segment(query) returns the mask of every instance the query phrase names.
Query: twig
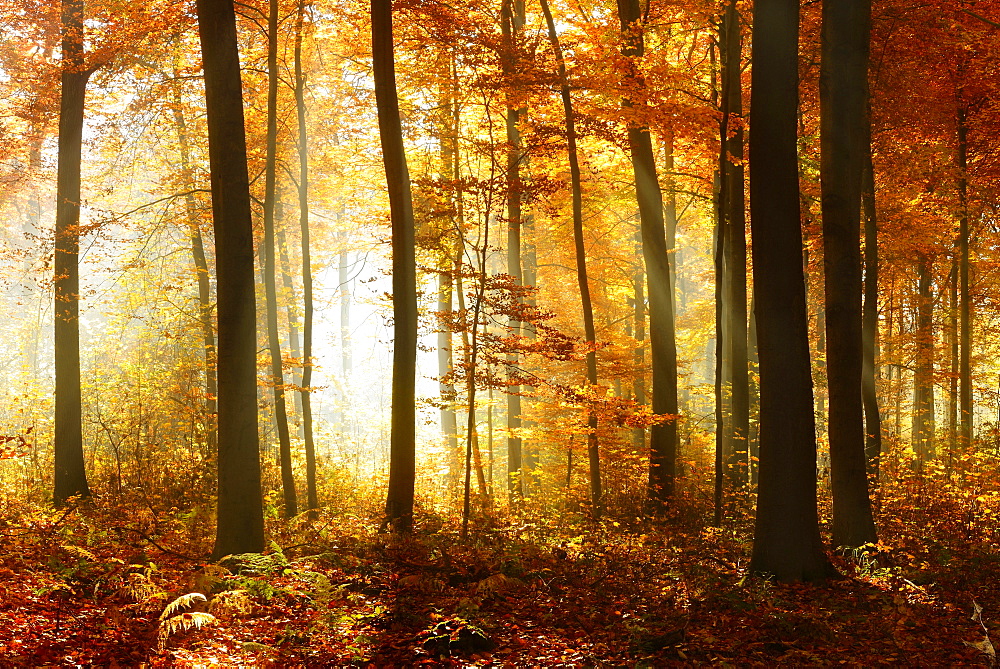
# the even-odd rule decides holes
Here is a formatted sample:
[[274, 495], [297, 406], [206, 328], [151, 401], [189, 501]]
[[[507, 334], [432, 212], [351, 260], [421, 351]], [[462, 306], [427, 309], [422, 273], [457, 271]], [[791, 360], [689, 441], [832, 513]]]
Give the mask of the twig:
[[162, 552], [192, 562], [200, 563], [205, 562], [205, 558], [194, 557], [171, 550], [161, 545], [154, 539], [144, 532], [135, 528], [127, 527], [115, 526], [111, 528], [120, 532], [132, 532], [139, 535], [143, 539]]

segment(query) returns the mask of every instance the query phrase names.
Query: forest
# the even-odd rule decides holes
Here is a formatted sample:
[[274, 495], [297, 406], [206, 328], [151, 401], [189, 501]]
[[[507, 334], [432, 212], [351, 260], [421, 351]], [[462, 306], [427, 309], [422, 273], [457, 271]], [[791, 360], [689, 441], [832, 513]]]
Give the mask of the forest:
[[992, 634], [1000, 630], [1000, 184], [1000, 3], [990, 0], [369, 0], [9, 0], [0, 14], [0, 667], [811, 666], [996, 666]]

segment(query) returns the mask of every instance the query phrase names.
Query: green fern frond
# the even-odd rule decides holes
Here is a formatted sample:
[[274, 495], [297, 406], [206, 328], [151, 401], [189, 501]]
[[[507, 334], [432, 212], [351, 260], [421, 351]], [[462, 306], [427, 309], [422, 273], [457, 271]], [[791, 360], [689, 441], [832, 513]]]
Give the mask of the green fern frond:
[[183, 609], [191, 607], [196, 602], [203, 601], [207, 601], [206, 596], [201, 593], [195, 592], [180, 596], [167, 605], [160, 617], [160, 621], [164, 621]]

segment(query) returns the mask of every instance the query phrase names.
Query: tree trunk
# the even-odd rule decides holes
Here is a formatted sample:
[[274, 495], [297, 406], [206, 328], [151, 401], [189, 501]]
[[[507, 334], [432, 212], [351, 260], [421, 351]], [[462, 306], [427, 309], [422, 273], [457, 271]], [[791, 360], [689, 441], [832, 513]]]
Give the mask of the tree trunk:
[[[866, 438], [865, 451], [869, 476], [877, 483], [879, 478], [879, 465], [882, 447], [882, 434], [881, 415], [878, 403], [877, 386], [878, 368], [876, 362], [878, 343], [878, 281], [879, 271], [878, 234], [874, 185], [874, 174], [871, 137], [870, 114], [866, 113], [861, 150], [863, 163], [861, 200], [865, 225], [864, 232], [864, 296], [862, 318], [863, 361], [862, 396], [864, 406]], [[866, 105], [866, 110], [870, 110], [870, 105]]]
[[[662, 197], [657, 177], [649, 130], [630, 118], [628, 124], [628, 139], [640, 216], [640, 223], [649, 302], [649, 329], [652, 357], [652, 411], [666, 419], [650, 428], [650, 461], [649, 498], [654, 511], [659, 511], [674, 491], [677, 447], [677, 363], [673, 311], [673, 289], [670, 276], [668, 252], [665, 236]], [[639, 0], [618, 0], [617, 6], [624, 37], [622, 52], [629, 59], [640, 58], [644, 51]], [[644, 79], [631, 61], [622, 85], [628, 90], [644, 91]], [[625, 99], [623, 103], [626, 112], [644, 103]]]
[[[577, 149], [574, 113], [565, 64], [554, 22], [547, 0], [541, 0], [541, 5], [547, 24], [549, 38], [557, 64], [567, 141], [568, 161], [570, 166], [574, 240], [578, 283], [581, 299], [585, 333], [588, 349], [586, 361], [587, 367], [587, 384], [593, 388], [597, 385], [596, 334], [587, 270], [585, 245], [583, 231], [582, 193], [581, 178]], [[588, 454], [590, 470], [592, 511], [596, 516], [600, 514], [602, 489], [599, 447], [597, 432], [598, 420], [595, 409], [591, 407], [588, 411]]]
[[932, 280], [932, 265], [930, 259], [920, 252], [917, 265], [918, 279], [916, 347], [914, 382], [914, 407], [912, 429], [912, 443], [919, 467], [934, 455], [934, 434], [935, 433], [933, 387], [934, 351]]
[[[286, 308], [289, 347], [292, 358], [297, 361], [301, 361], [301, 345], [297, 320], [297, 298], [291, 271], [291, 267], [287, 247], [287, 242], [284, 225], [282, 200], [279, 195], [276, 199], [276, 240], [279, 253], [279, 258], [284, 294], [283, 298]], [[301, 393], [295, 391], [293, 395], [296, 415], [298, 416], [297, 424], [300, 438], [304, 438], [301, 417], [302, 413], [301, 398]], [[301, 388], [301, 372], [296, 372], [294, 366], [291, 372], [292, 385], [297, 388]]]
[[81, 160], [86, 86], [91, 72], [85, 70], [83, 49], [84, 33], [83, 0], [62, 0], [62, 63], [58, 155], [57, 196], [54, 256], [54, 337], [55, 357], [54, 504], [63, 506], [71, 496], [89, 497], [90, 491], [86, 476], [82, 437], [82, 404], [80, 384], [79, 317], [79, 232], [81, 189]]
[[458, 473], [454, 469], [452, 464], [458, 450], [457, 415], [455, 409], [455, 400], [456, 392], [453, 380], [454, 370], [453, 361], [452, 333], [449, 328], [453, 311], [453, 278], [449, 267], [438, 275], [438, 299], [437, 308], [440, 313], [447, 314], [447, 320], [438, 333], [438, 362], [439, 390], [441, 397], [440, 422], [446, 450], [446, 456], [452, 480], [457, 483]]
[[204, 70], [216, 253], [218, 315], [218, 519], [214, 558], [236, 553], [261, 552], [264, 547], [264, 532], [257, 413], [256, 354], [256, 329], [253, 240], [241, 82], [234, 5], [228, 0], [198, 0], [197, 7]]
[[338, 271], [340, 306], [340, 334], [341, 356], [341, 371], [347, 384], [352, 373], [353, 364], [350, 331], [350, 317], [351, 295], [347, 252], [340, 252], [338, 259]]
[[750, 189], [755, 309], [761, 380], [760, 457], [758, 502], [750, 574], [771, 575], [781, 581], [820, 581], [835, 573], [823, 550], [819, 532], [816, 496], [816, 448], [804, 278], [803, 274], [797, 162], [798, 38], [799, 7], [797, 0], [757, 0], [753, 10], [751, 126], [749, 144], [751, 171]]
[[392, 265], [394, 332], [390, 468], [385, 518], [395, 532], [407, 533], [412, 530], [415, 477], [415, 391], [417, 324], [415, 233], [410, 186], [402, 135], [395, 77], [391, 0], [372, 0], [373, 68], [380, 135], [390, 203], [393, 260]]
[[877, 540], [868, 489], [862, 395], [863, 342], [862, 337], [862, 286], [860, 240], [861, 188], [864, 163], [862, 156], [866, 105], [870, 11], [870, 0], [823, 0], [820, 90], [821, 110], [821, 172], [827, 348], [827, 370], [829, 401], [828, 425], [833, 501], [832, 546], [855, 548]]
[[970, 263], [970, 244], [968, 202], [967, 141], [968, 130], [966, 118], [967, 112], [964, 102], [960, 102], [958, 113], [958, 142], [957, 159], [959, 171], [960, 219], [959, 240], [959, 276], [960, 280], [959, 329], [960, 344], [959, 367], [959, 385], [961, 429], [961, 446], [967, 450], [972, 444], [972, 415], [973, 409], [971, 367], [971, 326]]
[[[507, 141], [507, 162], [506, 166], [508, 223], [507, 260], [508, 271], [517, 286], [524, 284], [521, 266], [521, 210], [522, 188], [520, 172], [523, 151], [518, 124], [524, 110], [516, 105], [516, 96], [511, 93], [514, 86], [512, 79], [519, 73], [516, 39], [525, 22], [525, 6], [523, 0], [502, 0], [501, 17], [504, 42], [502, 65], [507, 87], [506, 137]], [[511, 502], [517, 504], [522, 500], [524, 493], [521, 428], [521, 405], [520, 388], [516, 384], [507, 386], [507, 408], [508, 486]], [[508, 373], [511, 377], [518, 363], [517, 352], [507, 354]], [[519, 333], [522, 326], [514, 317], [507, 324], [512, 334]]]
[[302, 45], [306, 0], [298, 0], [294, 48], [294, 88], [297, 118], [299, 165], [299, 190], [300, 235], [303, 293], [302, 369], [301, 386], [302, 428], [306, 461], [307, 495], [307, 506], [310, 511], [319, 507], [316, 477], [316, 463], [311, 402], [312, 350], [314, 305], [310, 247], [309, 210], [309, 168], [305, 97], [305, 80], [302, 64]]
[[722, 88], [724, 100], [722, 180], [726, 239], [725, 246], [728, 294], [726, 321], [729, 325], [728, 341], [729, 345], [728, 357], [731, 383], [731, 446], [727, 472], [732, 483], [737, 486], [745, 486], [748, 481], [749, 387], [747, 341], [747, 293], [744, 176], [743, 160], [744, 154], [742, 87], [741, 81], [742, 39], [740, 22], [735, 0], [729, 0], [724, 14], [721, 35]]
[[[636, 263], [633, 278], [634, 302], [634, 330], [636, 346], [633, 352], [633, 361], [635, 368], [633, 383], [633, 393], [636, 404], [645, 405], [647, 401], [645, 382], [645, 353], [646, 321], [645, 278], [641, 255], [642, 251], [641, 240], [641, 230], [637, 229], [635, 234], [640, 260]], [[633, 428], [632, 435], [633, 446], [638, 454], [646, 451], [646, 430], [640, 426]]]
[[958, 452], [959, 417], [959, 336], [958, 283], [959, 267], [958, 258], [953, 255], [949, 277], [949, 314], [948, 333], [950, 366], [949, 383], [948, 430], [949, 439], [948, 450], [948, 470], [949, 476], [953, 470], [954, 460]]
[[217, 392], [215, 329], [212, 316], [213, 308], [211, 299], [210, 276], [193, 192], [194, 188], [194, 181], [192, 176], [188, 134], [183, 109], [180, 84], [173, 87], [175, 125], [177, 129], [182, 171], [189, 191], [185, 196], [185, 205], [190, 233], [192, 255], [198, 286], [199, 322], [204, 347], [206, 383], [205, 388], [205, 411], [204, 428], [209, 452], [214, 454], [216, 443]]
[[284, 387], [283, 365], [278, 328], [278, 310], [276, 280], [275, 223], [277, 128], [278, 69], [277, 64], [279, 7], [278, 0], [269, 0], [267, 65], [268, 76], [266, 148], [264, 211], [264, 253], [265, 257], [264, 276], [268, 346], [271, 363], [271, 378], [275, 417], [279, 443], [279, 453], [285, 517], [289, 518], [297, 515], [297, 501], [293, 471]]

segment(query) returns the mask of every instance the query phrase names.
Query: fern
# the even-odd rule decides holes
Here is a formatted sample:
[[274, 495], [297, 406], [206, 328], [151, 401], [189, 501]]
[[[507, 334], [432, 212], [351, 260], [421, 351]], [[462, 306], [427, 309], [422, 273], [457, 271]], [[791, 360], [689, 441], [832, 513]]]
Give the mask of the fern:
[[212, 593], [219, 584], [223, 582], [225, 576], [229, 575], [229, 570], [224, 567], [217, 565], [205, 565], [194, 575], [192, 586], [192, 590], [200, 592]]
[[192, 629], [200, 630], [203, 627], [214, 622], [217, 618], [211, 614], [202, 612], [185, 613], [179, 614], [161, 621], [159, 635], [161, 649], [165, 648], [167, 639], [173, 634], [179, 631], [186, 631]]
[[207, 601], [206, 596], [201, 593], [193, 592], [180, 596], [167, 605], [160, 617], [161, 622], [167, 619], [183, 609], [189, 608], [196, 602], [203, 601]]
[[516, 590], [524, 583], [518, 579], [510, 577], [502, 573], [496, 573], [478, 582], [476, 586], [477, 593], [484, 595], [502, 594]]
[[61, 544], [60, 548], [71, 555], [72, 555], [78, 559], [92, 562], [97, 560], [96, 556], [89, 550], [81, 547], [67, 544]]
[[248, 615], [252, 610], [252, 603], [248, 591], [244, 589], [236, 589], [222, 592], [213, 597], [209, 605], [209, 611], [218, 616], [235, 615]]
[[128, 574], [126, 583], [123, 589], [125, 593], [129, 598], [138, 603], [148, 602], [151, 600], [162, 599], [166, 597], [166, 593], [152, 582], [147, 573], [143, 572], [135, 572]]

